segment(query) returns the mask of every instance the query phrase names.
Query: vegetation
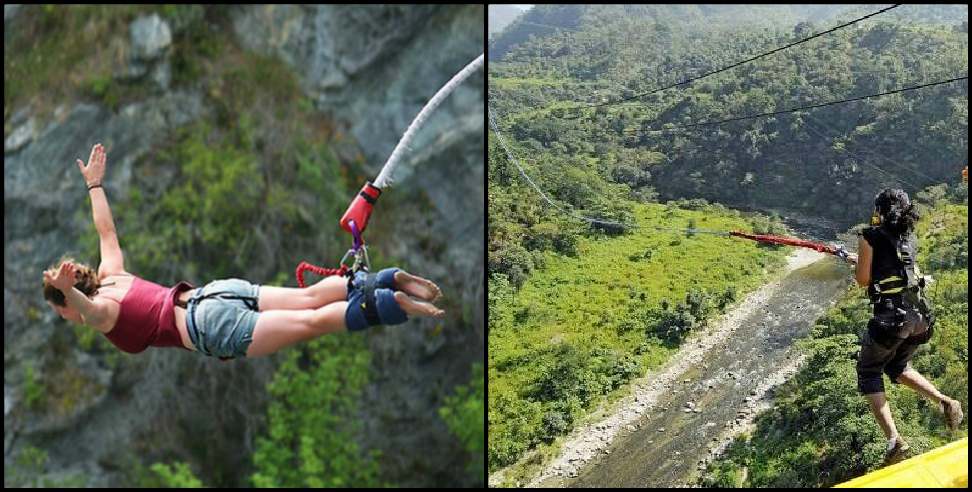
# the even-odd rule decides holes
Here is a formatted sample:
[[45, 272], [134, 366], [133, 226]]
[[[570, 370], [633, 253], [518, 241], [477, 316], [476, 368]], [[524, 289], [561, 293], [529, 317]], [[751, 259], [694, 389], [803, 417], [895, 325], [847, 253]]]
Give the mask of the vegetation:
[[470, 456], [468, 471], [481, 482], [485, 484], [485, 432], [483, 425], [485, 418], [484, 393], [485, 377], [482, 364], [476, 363], [473, 367], [469, 385], [457, 387], [454, 395], [448, 396], [444, 405], [439, 411], [441, 418], [445, 421], [449, 428], [459, 439]]
[[44, 476], [48, 463], [48, 454], [45, 450], [29, 445], [22, 448], [18, 454], [13, 458], [14, 466], [9, 467], [10, 473], [5, 469], [4, 479], [5, 487], [34, 487], [57, 488], [71, 488], [82, 487], [86, 485], [86, 480], [83, 473], [65, 473], [56, 478], [51, 478]]
[[163, 463], [157, 463], [151, 466], [151, 470], [156, 473], [162, 486], [169, 488], [202, 488], [202, 482], [195, 476], [187, 463], [181, 462], [177, 462], [170, 465]]
[[490, 5], [488, 8], [488, 32], [491, 38], [496, 33], [500, 32], [515, 19], [524, 13], [520, 7], [511, 5]]
[[[529, 11], [510, 25], [502, 35], [490, 40], [490, 55], [498, 60], [517, 48], [534, 40], [569, 32], [579, 32], [593, 25], [605, 26], [616, 22], [632, 19], [645, 25], [674, 34], [678, 31], [692, 33], [715, 30], [726, 32], [767, 29], [816, 23], [831, 25], [880, 10], [869, 5], [744, 5], [685, 5], [616, 5], [589, 7], [574, 5], [542, 5]], [[902, 23], [943, 24], [967, 33], [967, 11], [957, 6], [937, 5], [905, 5], [882, 15], [881, 19]]]
[[92, 98], [117, 111], [121, 104], [137, 100], [149, 90], [147, 84], [116, 77], [128, 61], [126, 57], [129, 52], [128, 24], [139, 16], [157, 14], [168, 22], [173, 30], [173, 81], [177, 84], [188, 83], [197, 79], [204, 72], [200, 68], [207, 58], [219, 53], [224, 42], [209, 26], [226, 24], [228, 8], [217, 6], [204, 7], [196, 5], [69, 5], [27, 5], [20, 7], [26, 11], [17, 16], [18, 28], [10, 30], [10, 38], [5, 37], [4, 104], [5, 122], [16, 111], [29, 104], [35, 114], [48, 115], [54, 112], [53, 102]]
[[25, 367], [24, 376], [24, 400], [28, 407], [37, 408], [44, 402], [46, 392], [44, 384], [32, 363], [28, 362]]
[[372, 487], [381, 485], [378, 479], [378, 455], [376, 451], [366, 452], [357, 444], [356, 434], [363, 424], [357, 417], [355, 402], [368, 380], [370, 356], [361, 337], [322, 337], [308, 343], [306, 349], [288, 351], [269, 388], [274, 400], [268, 409], [269, 427], [267, 436], [258, 438], [253, 458], [257, 472], [250, 477], [255, 487]]
[[[654, 132], [669, 126], [723, 119], [876, 93], [961, 76], [967, 72], [967, 25], [900, 23], [896, 10], [859, 24], [688, 85], [596, 109], [569, 109], [630, 98], [765, 52], [860, 15], [858, 10], [833, 17], [798, 13], [826, 19], [782, 28], [783, 13], [770, 28], [754, 29], [752, 25], [718, 27], [720, 19], [739, 20], [740, 15], [758, 14], [758, 9], [729, 6], [625, 6], [537, 5], [495, 41], [510, 46], [503, 60], [490, 64], [491, 109], [508, 138], [518, 142], [553, 195], [585, 210], [597, 211], [592, 194], [604, 196], [599, 206], [609, 210], [618, 197], [703, 198], [739, 208], [775, 209], [831, 218], [848, 227], [859, 220], [860, 210], [869, 208], [875, 190], [888, 186], [903, 187], [911, 193], [942, 182], [956, 182], [967, 147], [967, 82], [958, 82], [869, 100], [770, 117], [676, 131]], [[944, 20], [941, 9], [914, 9], [907, 19]], [[967, 19], [967, 7], [941, 6], [953, 10], [952, 19]], [[777, 14], [779, 6], [764, 6]]]
[[537, 252], [536, 258], [545, 266], [531, 275], [518, 290], [506, 275], [492, 270], [489, 285], [489, 466], [491, 471], [514, 462], [527, 450], [567, 433], [606, 395], [612, 396], [631, 379], [664, 362], [688, 333], [705, 326], [712, 315], [726, 309], [738, 296], [760, 285], [767, 271], [779, 265], [787, 252], [720, 236], [654, 230], [654, 226], [687, 227], [690, 221], [716, 230], [749, 229], [752, 224], [738, 213], [707, 204], [694, 210], [656, 204], [632, 204], [632, 212], [641, 230], [618, 237], [577, 237], [575, 257], [555, 251]]

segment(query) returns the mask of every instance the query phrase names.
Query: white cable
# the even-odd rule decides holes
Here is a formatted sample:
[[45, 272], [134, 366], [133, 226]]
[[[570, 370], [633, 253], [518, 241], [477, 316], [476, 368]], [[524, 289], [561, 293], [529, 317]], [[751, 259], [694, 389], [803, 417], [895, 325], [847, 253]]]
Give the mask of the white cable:
[[392, 175], [396, 166], [400, 163], [402, 156], [414, 137], [415, 133], [425, 122], [428, 117], [445, 98], [460, 84], [474, 72], [482, 66], [484, 61], [484, 54], [481, 54], [447, 82], [426, 104], [410, 124], [383, 167], [374, 184], [378, 188], [383, 189], [390, 184]]

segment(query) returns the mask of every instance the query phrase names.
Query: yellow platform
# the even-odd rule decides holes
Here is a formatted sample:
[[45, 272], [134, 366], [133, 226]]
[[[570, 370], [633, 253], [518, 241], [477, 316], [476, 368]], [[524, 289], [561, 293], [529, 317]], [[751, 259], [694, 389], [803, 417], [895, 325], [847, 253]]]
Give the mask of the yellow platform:
[[903, 488], [968, 487], [968, 437], [890, 466], [875, 471], [835, 486], [835, 488]]

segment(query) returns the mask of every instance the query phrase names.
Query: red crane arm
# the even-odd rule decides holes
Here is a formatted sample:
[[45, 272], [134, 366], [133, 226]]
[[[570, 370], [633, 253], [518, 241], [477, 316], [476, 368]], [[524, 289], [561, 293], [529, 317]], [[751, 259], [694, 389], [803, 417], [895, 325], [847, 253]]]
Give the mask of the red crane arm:
[[743, 238], [765, 243], [777, 244], [807, 248], [815, 250], [819, 252], [835, 255], [838, 253], [835, 247], [822, 243], [804, 240], [783, 236], [744, 233], [740, 231], [731, 231], [730, 235]]

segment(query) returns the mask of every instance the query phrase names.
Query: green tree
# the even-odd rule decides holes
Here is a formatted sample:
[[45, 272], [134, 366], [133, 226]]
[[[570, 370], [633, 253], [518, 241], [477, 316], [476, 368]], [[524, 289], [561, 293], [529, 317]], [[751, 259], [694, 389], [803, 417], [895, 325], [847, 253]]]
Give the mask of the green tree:
[[469, 470], [480, 482], [485, 483], [485, 433], [484, 429], [485, 415], [485, 404], [484, 397], [485, 377], [482, 364], [477, 363], [473, 365], [472, 375], [468, 386], [457, 386], [454, 395], [448, 396], [444, 406], [439, 409], [440, 415], [450, 429], [459, 439], [470, 456]]
[[253, 460], [256, 471], [250, 478], [256, 487], [360, 487], [379, 486], [377, 452], [366, 452], [359, 446], [357, 437], [362, 427], [357, 417], [356, 402], [368, 378], [370, 356], [361, 337], [328, 336], [315, 339], [299, 349], [288, 350], [268, 389], [274, 398], [268, 410], [268, 434], [257, 439]]

